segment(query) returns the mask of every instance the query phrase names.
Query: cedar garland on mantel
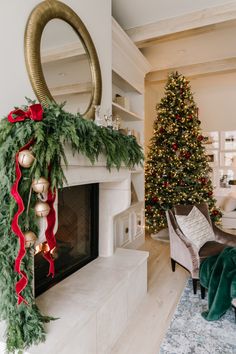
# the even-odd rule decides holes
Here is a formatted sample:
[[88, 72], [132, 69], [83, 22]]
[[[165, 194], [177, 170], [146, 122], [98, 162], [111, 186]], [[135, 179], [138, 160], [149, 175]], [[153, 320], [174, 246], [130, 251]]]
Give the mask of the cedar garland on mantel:
[[[46, 337], [44, 323], [49, 322], [52, 318], [41, 314], [35, 303], [32, 284], [33, 280], [33, 247], [26, 248], [26, 252], [21, 264], [22, 270], [27, 275], [28, 284], [22, 291], [22, 295], [27, 303], [17, 304], [17, 294], [14, 288], [20, 278], [18, 273], [13, 269], [19, 250], [19, 240], [12, 230], [12, 220], [17, 211], [17, 203], [10, 193], [16, 178], [15, 167], [15, 158], [20, 149], [32, 140], [31, 151], [35, 158], [31, 168], [21, 168], [22, 175], [18, 187], [18, 191], [23, 201], [25, 208], [18, 220], [19, 226], [23, 232], [29, 228], [33, 233], [38, 234], [38, 220], [34, 208], [37, 198], [35, 192], [31, 195], [28, 213], [26, 209], [29, 198], [29, 193], [33, 180], [41, 177], [50, 178], [50, 190], [53, 191], [57, 188], [62, 187], [66, 182], [62, 167], [62, 161], [67, 167], [67, 161], [64, 150], [65, 144], [69, 144], [73, 152], [80, 153], [88, 157], [93, 165], [101, 154], [106, 156], [106, 165], [109, 170], [113, 167], [118, 169], [122, 166], [132, 168], [136, 165], [142, 163], [143, 157], [142, 149], [137, 143], [135, 138], [131, 136], [125, 136], [118, 132], [104, 127], [97, 126], [93, 121], [84, 119], [79, 114], [74, 115], [63, 110], [63, 106], [55, 103], [49, 103], [43, 107], [43, 120], [35, 121], [27, 118], [23, 121], [11, 123], [7, 118], [3, 118], [0, 123], [0, 189], [1, 193], [0, 214], [0, 263], [1, 267], [0, 278], [1, 299], [0, 304], [0, 319], [6, 322], [6, 334], [7, 352], [12, 353], [26, 349], [30, 346], [44, 341]], [[29, 109], [28, 105], [20, 108], [25, 111]], [[28, 100], [28, 104], [33, 105], [35, 102]]]

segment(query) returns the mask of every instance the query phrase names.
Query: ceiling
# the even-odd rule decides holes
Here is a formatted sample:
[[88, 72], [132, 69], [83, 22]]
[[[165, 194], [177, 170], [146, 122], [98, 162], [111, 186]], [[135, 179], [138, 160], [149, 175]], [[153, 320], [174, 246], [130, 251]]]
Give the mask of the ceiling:
[[236, 1], [224, 0], [164, 0], [112, 0], [112, 12], [113, 16], [121, 26], [123, 29], [127, 29], [159, 21], [163, 19], [175, 17], [192, 12], [219, 5], [235, 2]]
[[232, 1], [226, 0], [160, 0], [112, 0], [113, 10], [113, 16], [142, 52], [152, 67], [148, 80], [154, 82], [162, 81], [167, 75], [167, 71], [171, 70], [180, 70], [187, 76], [192, 76], [207, 75], [212, 72], [218, 73], [231, 70], [236, 70], [236, 50], [232, 43], [234, 43], [236, 34], [236, 0]]

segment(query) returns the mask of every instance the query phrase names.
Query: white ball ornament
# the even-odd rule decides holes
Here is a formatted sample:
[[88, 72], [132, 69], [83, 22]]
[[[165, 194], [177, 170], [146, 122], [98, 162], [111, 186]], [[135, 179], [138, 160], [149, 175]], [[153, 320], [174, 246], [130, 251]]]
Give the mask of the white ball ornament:
[[34, 245], [34, 244], [37, 239], [37, 237], [34, 232], [30, 231], [26, 231], [24, 234], [25, 240], [25, 247], [28, 248]]
[[39, 193], [47, 193], [49, 188], [49, 182], [46, 178], [42, 177], [38, 178], [40, 179], [34, 179], [32, 183], [32, 188], [34, 192]]
[[22, 150], [21, 152], [20, 150], [18, 157], [18, 161], [20, 165], [21, 166], [25, 168], [29, 168], [31, 167], [33, 163], [35, 158], [30, 150]]
[[35, 204], [35, 211], [36, 215], [40, 217], [44, 217], [48, 215], [50, 211], [50, 207], [48, 203], [39, 201]]

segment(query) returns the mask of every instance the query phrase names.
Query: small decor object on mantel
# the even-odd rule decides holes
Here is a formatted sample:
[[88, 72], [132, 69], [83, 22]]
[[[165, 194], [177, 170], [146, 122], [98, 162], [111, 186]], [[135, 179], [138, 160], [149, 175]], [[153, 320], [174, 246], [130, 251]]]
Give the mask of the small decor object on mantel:
[[[1, 297], [0, 308], [1, 318], [6, 324], [6, 340], [8, 353], [15, 353], [18, 349], [23, 351], [32, 345], [44, 341], [46, 336], [44, 327], [44, 323], [53, 319], [42, 315], [36, 305], [33, 293], [33, 260], [32, 247], [35, 242], [39, 229], [37, 213], [40, 217], [47, 214], [47, 227], [45, 234], [47, 247], [43, 250], [43, 256], [49, 263], [49, 274], [54, 275], [54, 265], [52, 256], [56, 246], [55, 236], [53, 232], [56, 218], [55, 211], [53, 207], [56, 195], [56, 189], [63, 186], [66, 182], [62, 167], [62, 159], [67, 166], [64, 148], [65, 143], [70, 144], [72, 151], [80, 153], [88, 157], [93, 165], [101, 153], [106, 156], [107, 166], [109, 170], [114, 167], [118, 169], [122, 166], [132, 168], [143, 161], [142, 148], [138, 145], [135, 138], [131, 136], [126, 136], [117, 131], [98, 126], [92, 121], [83, 119], [79, 114], [74, 115], [64, 111], [63, 106], [55, 103], [49, 103], [44, 107], [29, 100], [30, 105], [13, 111], [5, 118], [0, 121], [0, 189], [1, 193], [0, 216], [0, 262], [1, 266], [0, 279]], [[23, 161], [19, 156], [23, 155]], [[31, 194], [31, 189], [35, 192]]]

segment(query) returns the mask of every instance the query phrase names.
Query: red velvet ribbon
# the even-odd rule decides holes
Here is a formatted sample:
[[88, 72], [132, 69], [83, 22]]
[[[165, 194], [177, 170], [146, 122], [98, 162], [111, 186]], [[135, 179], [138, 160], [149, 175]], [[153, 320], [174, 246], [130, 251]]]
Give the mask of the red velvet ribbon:
[[[28, 303], [20, 293], [24, 290], [28, 283], [28, 279], [26, 274], [21, 268], [22, 259], [23, 259], [26, 253], [25, 246], [25, 238], [23, 233], [18, 223], [19, 217], [23, 212], [25, 208], [23, 201], [18, 191], [19, 183], [22, 175], [18, 159], [19, 153], [21, 151], [29, 148], [33, 144], [33, 140], [32, 140], [19, 150], [16, 154], [15, 159], [15, 163], [16, 179], [13, 185], [11, 190], [11, 194], [15, 200], [19, 208], [13, 218], [11, 227], [13, 232], [18, 236], [19, 240], [19, 249], [17, 257], [15, 261], [15, 270], [20, 276], [20, 280], [17, 282], [15, 287], [18, 298], [18, 304], [21, 304], [22, 301]], [[47, 201], [50, 207], [50, 211], [47, 217], [47, 228], [45, 234], [49, 247], [49, 251], [44, 254], [45, 259], [47, 259], [50, 265], [48, 274], [54, 276], [54, 261], [51, 254], [52, 250], [56, 247], [56, 241], [54, 233], [54, 228], [56, 219], [56, 215], [53, 204], [54, 204], [56, 193], [49, 190], [48, 195]], [[12, 123], [19, 122], [23, 121], [28, 118], [37, 121], [41, 121], [43, 118], [43, 107], [39, 104], [35, 104], [30, 106], [29, 106], [27, 111], [25, 111], [18, 109], [11, 111], [8, 116], [8, 121]]]
[[52, 275], [53, 278], [55, 273], [54, 261], [51, 253], [56, 246], [56, 241], [54, 233], [54, 228], [56, 220], [56, 215], [54, 207], [55, 197], [56, 199], [56, 194], [55, 190], [53, 193], [49, 188], [48, 194], [47, 201], [50, 207], [50, 211], [47, 217], [47, 228], [45, 232], [46, 239], [49, 247], [49, 251], [43, 253], [44, 258], [49, 262], [49, 272], [47, 276]]
[[23, 300], [27, 305], [27, 301], [22, 297], [21, 293], [28, 284], [28, 280], [27, 276], [25, 272], [21, 270], [21, 263], [26, 253], [25, 246], [25, 238], [23, 233], [18, 223], [19, 217], [23, 212], [25, 208], [24, 209], [24, 204], [22, 199], [18, 191], [19, 183], [22, 175], [18, 160], [19, 152], [25, 149], [27, 149], [32, 145], [32, 141], [31, 141], [20, 149], [16, 154], [15, 159], [15, 163], [16, 179], [13, 185], [11, 190], [11, 194], [15, 200], [18, 206], [18, 209], [13, 218], [11, 226], [14, 233], [18, 236], [20, 245], [17, 257], [15, 261], [15, 270], [20, 276], [20, 280], [17, 282], [15, 287], [18, 298], [18, 303], [19, 305]]
[[[11, 189], [11, 194], [17, 203], [18, 209], [13, 218], [11, 226], [13, 232], [16, 234], [19, 239], [19, 249], [18, 254], [15, 261], [15, 270], [20, 276], [20, 280], [16, 283], [15, 288], [18, 298], [18, 304], [25, 302], [27, 305], [27, 302], [21, 294], [23, 290], [24, 290], [28, 283], [28, 279], [26, 274], [21, 268], [21, 264], [24, 257], [26, 253], [25, 246], [25, 238], [23, 233], [18, 223], [19, 217], [23, 212], [25, 208], [23, 201], [18, 191], [20, 181], [22, 175], [18, 159], [19, 153], [21, 151], [29, 148], [33, 144], [33, 140], [28, 143], [17, 152], [15, 158], [15, 167], [16, 179]], [[10, 112], [8, 116], [8, 122], [13, 123], [23, 121], [27, 118], [31, 119], [35, 121], [41, 121], [43, 118], [43, 109], [41, 104], [34, 104], [30, 106], [26, 112], [20, 109], [17, 109]]]
[[29, 106], [27, 111], [24, 111], [20, 109], [17, 109], [10, 112], [8, 116], [8, 121], [12, 123], [23, 121], [28, 118], [35, 121], [41, 121], [43, 118], [43, 109], [41, 105], [42, 104], [34, 104], [30, 106]]

